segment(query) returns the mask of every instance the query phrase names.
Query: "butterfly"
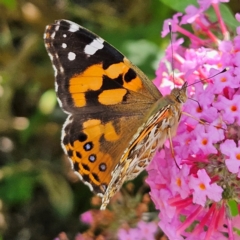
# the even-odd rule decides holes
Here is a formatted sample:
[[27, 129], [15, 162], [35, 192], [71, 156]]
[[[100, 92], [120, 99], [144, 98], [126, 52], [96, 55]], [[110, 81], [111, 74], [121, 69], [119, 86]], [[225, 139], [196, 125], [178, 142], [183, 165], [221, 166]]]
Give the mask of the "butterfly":
[[176, 88], [168, 95], [163, 97], [154, 84], [145, 76], [143, 72], [129, 61], [125, 56], [104, 40], [90, 31], [75, 23], [67, 20], [57, 20], [54, 24], [48, 25], [45, 30], [44, 39], [45, 45], [55, 71], [55, 88], [59, 105], [68, 116], [63, 126], [61, 140], [63, 149], [72, 164], [73, 169], [84, 183], [97, 194], [102, 197], [101, 209], [105, 209], [111, 198], [121, 187], [125, 181], [133, 179], [148, 165], [155, 153], [164, 143], [167, 138], [175, 135], [181, 114], [181, 108], [187, 99], [186, 88], [186, 82], [180, 89]]

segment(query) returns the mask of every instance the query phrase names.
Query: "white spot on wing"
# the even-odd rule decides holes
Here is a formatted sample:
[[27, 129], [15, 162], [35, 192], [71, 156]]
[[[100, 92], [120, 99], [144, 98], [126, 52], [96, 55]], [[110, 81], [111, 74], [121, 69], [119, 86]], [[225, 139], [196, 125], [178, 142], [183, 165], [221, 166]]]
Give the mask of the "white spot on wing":
[[56, 80], [54, 84], [55, 84], [55, 90], [57, 93], [58, 89], [58, 85]]
[[62, 48], [66, 48], [67, 46], [67, 44], [66, 43], [62, 43]]
[[66, 38], [68, 36], [65, 34], [63, 34], [63, 37]]
[[56, 32], [55, 31], [51, 34], [50, 38], [53, 39], [55, 38]]
[[100, 38], [97, 38], [95, 39], [89, 44], [85, 46], [84, 51], [87, 55], [94, 55], [96, 51], [103, 48], [104, 46], [103, 44], [104, 40]]
[[56, 31], [58, 31], [60, 27], [60, 25], [56, 25], [55, 30]]
[[60, 107], [62, 108], [63, 105], [60, 99], [57, 97], [57, 100]]
[[81, 27], [77, 24], [73, 22], [68, 20], [64, 20], [64, 22], [66, 22], [70, 24], [69, 29], [70, 32], [75, 32], [79, 30], [80, 28]]
[[54, 70], [54, 76], [56, 77], [58, 73], [57, 71], [57, 67], [56, 69], [55, 65], [52, 65]]
[[[49, 51], [48, 53], [49, 57], [52, 62], [53, 60], [53, 56]], [[48, 46], [47, 45], [47, 47], [48, 47]]]
[[72, 52], [69, 52], [68, 55], [68, 59], [71, 61], [75, 60], [76, 56], [76, 54]]
[[64, 73], [64, 70], [62, 66], [59, 67], [61, 73]]

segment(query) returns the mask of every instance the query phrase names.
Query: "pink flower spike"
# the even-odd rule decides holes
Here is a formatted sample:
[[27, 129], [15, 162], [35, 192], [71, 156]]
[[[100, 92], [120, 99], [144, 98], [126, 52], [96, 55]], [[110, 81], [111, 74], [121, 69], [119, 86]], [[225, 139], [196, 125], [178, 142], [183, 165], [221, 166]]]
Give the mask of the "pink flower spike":
[[197, 226], [192, 233], [193, 236], [199, 235], [199, 234], [207, 223], [212, 215], [213, 211], [214, 212], [216, 208], [216, 203], [213, 203], [212, 205], [206, 214], [201, 220]]
[[214, 9], [220, 25], [222, 31], [223, 37], [224, 35], [224, 40], [228, 40], [229, 38], [229, 32], [228, 32], [224, 22], [221, 15], [219, 8], [219, 4], [218, 3], [214, 3], [213, 1], [212, 5]]
[[212, 41], [214, 43], [218, 44], [220, 42], [218, 38], [210, 31], [208, 27], [203, 24], [199, 19], [196, 19], [196, 23], [202, 28], [202, 31], [204, 31]]
[[[159, 67], [157, 77], [157, 85], [163, 87], [165, 92], [173, 87], [181, 87], [184, 81], [188, 83], [187, 94], [189, 99], [182, 105], [182, 113], [177, 130], [177, 134], [172, 138], [172, 142], [175, 158], [182, 166], [181, 171], [175, 167], [169, 148], [169, 141], [165, 142], [161, 157], [158, 153], [152, 161], [148, 170], [149, 175], [148, 180], [151, 190], [151, 196], [157, 209], [159, 209], [159, 224], [169, 239], [204, 240], [221, 240], [236, 237], [240, 223], [239, 219], [234, 219], [231, 211], [228, 211], [226, 203], [231, 199], [235, 199], [240, 211], [239, 191], [240, 177], [240, 65], [240, 27], [236, 28], [229, 25], [221, 15], [219, 3], [229, 0], [197, 0], [200, 7], [189, 6], [186, 10], [186, 14], [175, 16], [174, 23], [173, 45], [174, 53], [169, 47]], [[172, 60], [174, 61], [174, 80], [172, 70], [169, 66]], [[224, 69], [228, 70], [216, 76], [214, 75]], [[240, 23], [240, 14], [236, 14], [236, 18]], [[210, 12], [215, 14], [217, 21], [211, 16]], [[206, 11], [210, 6], [213, 11]], [[228, 40], [228, 30], [231, 35]]]
[[224, 221], [225, 217], [225, 209], [226, 207], [224, 201], [222, 205], [221, 204], [219, 211], [218, 209], [218, 214], [215, 224], [215, 229], [219, 228], [219, 227], [223, 226]]
[[203, 209], [203, 207], [202, 206], [198, 206], [195, 211], [190, 214], [192, 215], [189, 215], [182, 225], [177, 229], [177, 233], [180, 235], [187, 227], [191, 225], [193, 221], [195, 221], [198, 215]]
[[192, 190], [193, 188], [193, 202], [200, 205], [204, 206], [206, 202], [206, 197], [217, 202], [221, 200], [222, 199], [222, 195], [223, 189], [215, 183], [211, 184], [210, 185], [211, 180], [205, 170], [206, 169], [199, 169], [197, 173], [198, 178], [191, 176], [190, 177], [189, 185]]
[[180, 34], [181, 33], [197, 44], [201, 45], [199, 46], [205, 45], [205, 42], [200, 38], [199, 38], [190, 32], [179, 26], [177, 26], [177, 30]]
[[217, 221], [217, 217], [218, 213], [217, 209], [215, 208], [213, 213], [209, 226], [208, 224], [208, 228], [205, 238], [205, 240], [209, 240], [211, 236], [214, 232], [216, 230], [215, 227], [215, 222]]
[[232, 221], [229, 216], [228, 218], [227, 216], [227, 220], [228, 230], [229, 240], [234, 240], [233, 232], [233, 228]]
[[176, 207], [177, 211], [176, 209], [176, 212], [180, 212], [183, 209], [187, 207], [192, 205], [193, 199], [192, 201], [192, 197], [188, 197], [190, 198], [183, 199], [179, 201], [174, 202], [175, 199], [174, 198], [169, 200], [169, 205]]

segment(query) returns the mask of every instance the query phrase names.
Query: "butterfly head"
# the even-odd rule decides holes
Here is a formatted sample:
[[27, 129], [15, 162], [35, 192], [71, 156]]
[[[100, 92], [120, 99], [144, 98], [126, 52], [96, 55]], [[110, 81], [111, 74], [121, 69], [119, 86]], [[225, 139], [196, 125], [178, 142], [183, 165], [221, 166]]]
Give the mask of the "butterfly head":
[[174, 98], [175, 101], [181, 104], [182, 104], [186, 102], [188, 97], [187, 96], [187, 92], [186, 92], [188, 85], [187, 81], [186, 83], [185, 81], [183, 85], [180, 89], [178, 88], [174, 88], [171, 93], [171, 94]]

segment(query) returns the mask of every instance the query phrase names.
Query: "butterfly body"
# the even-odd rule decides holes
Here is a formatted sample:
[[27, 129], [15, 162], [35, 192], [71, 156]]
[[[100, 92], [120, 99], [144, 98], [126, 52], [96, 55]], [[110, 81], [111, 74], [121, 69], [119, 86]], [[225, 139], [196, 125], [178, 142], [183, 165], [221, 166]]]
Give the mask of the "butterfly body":
[[146, 76], [124, 56], [101, 38], [75, 23], [65, 20], [58, 20], [54, 24], [47, 26], [44, 38], [46, 47], [55, 70], [56, 88], [59, 103], [65, 112], [69, 115], [63, 127], [62, 134], [62, 146], [66, 154], [71, 161], [74, 169], [82, 180], [95, 192], [103, 197], [102, 209], [104, 209], [112, 196], [119, 190], [125, 180], [133, 179], [147, 166], [157, 149], [162, 146], [168, 136], [169, 128], [171, 135], [175, 135], [176, 130], [181, 113], [181, 106], [186, 100], [186, 87], [179, 89], [174, 89], [171, 94], [164, 97]]

